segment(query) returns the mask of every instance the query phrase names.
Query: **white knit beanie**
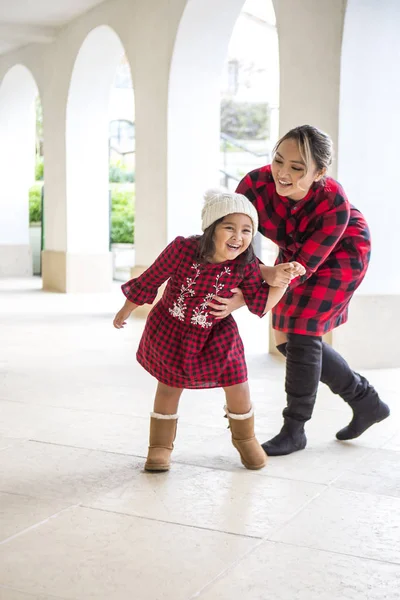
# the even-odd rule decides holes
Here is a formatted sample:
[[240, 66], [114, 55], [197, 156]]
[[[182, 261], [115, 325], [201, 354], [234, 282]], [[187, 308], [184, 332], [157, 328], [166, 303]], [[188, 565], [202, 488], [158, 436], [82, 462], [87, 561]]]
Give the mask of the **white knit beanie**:
[[203, 232], [217, 220], [230, 214], [237, 213], [248, 215], [252, 221], [253, 227], [253, 238], [258, 230], [258, 213], [250, 201], [243, 194], [226, 192], [220, 189], [210, 189], [205, 192], [204, 197], [204, 205], [202, 211], [202, 228]]

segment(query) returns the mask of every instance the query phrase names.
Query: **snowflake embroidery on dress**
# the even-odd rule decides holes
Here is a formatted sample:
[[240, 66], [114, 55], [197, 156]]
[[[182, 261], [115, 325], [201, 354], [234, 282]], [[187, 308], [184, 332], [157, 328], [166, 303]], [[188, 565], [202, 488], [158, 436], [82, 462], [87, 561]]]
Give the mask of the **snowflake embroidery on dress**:
[[207, 303], [211, 300], [224, 288], [224, 284], [220, 284], [220, 279], [223, 275], [232, 273], [229, 267], [225, 267], [221, 273], [217, 275], [215, 284], [213, 286], [215, 289], [215, 293], [208, 293], [204, 298], [202, 303], [198, 306], [193, 309], [193, 314], [191, 318], [191, 324], [199, 325], [204, 328], [208, 328], [212, 326], [212, 322], [207, 320], [208, 314], [206, 311], [208, 307]]
[[185, 298], [189, 296], [193, 296], [195, 293], [193, 288], [200, 273], [200, 265], [195, 263], [190, 267], [196, 271], [194, 278], [186, 278], [186, 285], [182, 284], [180, 294], [176, 302], [173, 303], [173, 308], [168, 309], [172, 316], [183, 322], [185, 318], [185, 314], [187, 309], [187, 305], [185, 303]]

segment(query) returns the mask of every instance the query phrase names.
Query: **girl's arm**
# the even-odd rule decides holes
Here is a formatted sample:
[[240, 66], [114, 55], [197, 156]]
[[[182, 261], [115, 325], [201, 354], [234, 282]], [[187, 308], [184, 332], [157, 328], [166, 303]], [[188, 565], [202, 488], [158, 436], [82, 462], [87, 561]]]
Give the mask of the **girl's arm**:
[[[297, 262], [283, 263], [274, 267], [268, 267], [257, 260], [259, 264], [259, 269], [252, 274], [250, 279], [247, 283], [241, 283], [239, 288], [232, 289], [233, 296], [230, 298], [214, 297], [212, 302], [208, 302], [208, 306], [213, 310], [209, 313], [219, 319], [224, 318], [234, 311], [243, 306], [247, 305], [251, 311], [262, 316], [277, 304], [285, 293], [290, 282], [295, 278], [305, 274], [305, 268]], [[242, 290], [247, 286], [248, 290], [247, 299]], [[260, 297], [257, 301], [254, 297], [254, 293], [261, 293]], [[269, 285], [264, 286], [264, 282]], [[252, 305], [255, 310], [252, 310]]]
[[120, 287], [128, 301], [137, 305], [149, 304], [153, 303], [157, 295], [158, 289], [163, 283], [173, 275], [182, 259], [182, 254], [185, 250], [184, 245], [185, 237], [178, 237], [168, 245], [149, 268], [144, 271], [140, 276], [129, 281]]
[[116, 315], [114, 319], [113, 324], [115, 328], [120, 329], [126, 325], [126, 321], [130, 315], [139, 305], [133, 303], [128, 300], [126, 300], [124, 305]]
[[174, 241], [169, 244], [149, 268], [145, 270], [143, 274], [138, 277], [131, 280], [121, 286], [122, 291], [126, 297], [126, 301], [113, 320], [113, 324], [115, 328], [119, 329], [123, 328], [131, 313], [139, 306], [147, 303], [150, 304], [155, 300], [158, 290], [162, 283], [171, 277], [176, 270], [182, 258], [182, 252], [184, 252], [184, 246], [185, 238], [181, 237], [177, 237]]
[[264, 310], [263, 315], [270, 311], [281, 299], [286, 292], [287, 288], [279, 287], [270, 287], [267, 302], [266, 302]]

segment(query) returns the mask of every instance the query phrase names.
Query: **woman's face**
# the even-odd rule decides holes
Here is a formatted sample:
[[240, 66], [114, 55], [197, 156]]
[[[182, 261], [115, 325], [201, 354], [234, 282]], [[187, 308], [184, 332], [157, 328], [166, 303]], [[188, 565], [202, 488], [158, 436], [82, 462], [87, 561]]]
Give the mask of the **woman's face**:
[[319, 172], [314, 161], [312, 159], [307, 172], [305, 164], [301, 157], [298, 146], [297, 141], [293, 139], [287, 139], [280, 144], [274, 156], [271, 169], [276, 188], [279, 195], [295, 200], [302, 200], [307, 194], [314, 181], [318, 181], [326, 172]]
[[252, 222], [249, 216], [239, 213], [234, 213], [227, 216], [216, 226], [213, 239], [215, 247], [215, 251], [213, 261], [217, 263], [235, 259], [248, 248], [252, 240], [253, 234], [253, 229]]

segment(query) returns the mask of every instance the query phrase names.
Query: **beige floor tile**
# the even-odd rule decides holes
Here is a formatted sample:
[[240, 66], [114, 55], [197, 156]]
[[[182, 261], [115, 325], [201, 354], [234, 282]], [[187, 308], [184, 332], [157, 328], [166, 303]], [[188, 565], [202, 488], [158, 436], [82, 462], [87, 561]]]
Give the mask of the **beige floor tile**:
[[334, 487], [357, 491], [367, 492], [370, 494], [380, 494], [390, 496], [394, 496], [400, 498], [400, 448], [398, 452], [383, 449], [373, 451], [363, 460], [359, 461], [352, 467], [348, 467], [344, 473], [333, 483]]
[[[400, 404], [397, 400], [399, 369], [364, 372], [393, 411], [391, 417], [352, 442], [338, 443], [334, 434], [352, 418], [348, 405], [321, 385], [313, 418], [307, 425], [308, 446], [305, 451], [286, 457], [271, 458], [266, 469], [251, 474], [242, 467], [223, 418], [224, 393], [220, 390], [186, 391], [183, 396], [172, 469], [168, 474], [147, 474], [142, 472], [148, 441], [148, 419], [156, 382], [136, 363], [135, 354], [144, 321], [133, 317], [124, 331], [115, 331], [110, 323], [122, 300], [118, 284], [111, 295], [48, 294], [41, 291], [38, 278], [18, 282], [0, 280], [2, 347], [0, 393], [0, 501], [5, 507], [0, 522], [4, 535], [17, 535], [0, 545], [0, 600], [53, 600], [62, 596], [71, 600], [188, 600], [197, 597], [209, 600], [399, 600], [399, 564], [382, 563], [399, 559], [400, 528], [397, 457], [400, 451]], [[284, 362], [267, 355], [267, 320], [260, 321], [240, 311], [238, 317], [247, 353], [252, 398], [256, 412], [256, 430], [262, 442], [279, 432], [284, 401]], [[68, 504], [102, 506], [105, 510], [85, 508], [67, 509], [49, 520], [53, 510]], [[267, 542], [256, 549], [263, 536], [291, 543]], [[197, 592], [213, 580], [212, 586], [197, 596]]]
[[[42, 407], [35, 408], [27, 418], [26, 428], [29, 427], [29, 419], [34, 430], [30, 437], [36, 441], [82, 448], [140, 456], [145, 457], [147, 453], [149, 435], [150, 411], [142, 416], [133, 416], [85, 411], [72, 410], [61, 408]], [[230, 435], [226, 427], [226, 420], [221, 418], [219, 424], [212, 427], [194, 425], [187, 423], [179, 424], [178, 435], [176, 443], [177, 455], [184, 456], [186, 460], [190, 460], [191, 452], [197, 453], [205, 446], [210, 447], [210, 441], [220, 438], [225, 451], [229, 457], [230, 443]]]
[[32, 526], [49, 518], [70, 505], [66, 501], [54, 499], [50, 500], [38, 498], [0, 492], [0, 543], [4, 540]]
[[15, 439], [27, 439], [34, 435], [38, 431], [39, 420], [37, 416], [36, 417], [37, 412], [35, 408], [20, 402], [16, 402], [0, 400], [0, 412], [1, 416], [0, 423], [0, 436], [6, 438], [9, 436]]
[[154, 474], [140, 473], [135, 475], [132, 480], [90, 502], [90, 506], [138, 516], [252, 536], [263, 537], [287, 521], [305, 505], [325, 489], [324, 486], [268, 477], [261, 477], [244, 469], [232, 472], [175, 464], [169, 473]]
[[8, 437], [0, 436], [0, 450], [3, 450], [10, 447], [26, 442], [26, 438], [12, 438]]
[[397, 563], [400, 571], [400, 499], [391, 497], [381, 496], [336, 489], [328, 489], [309, 504], [290, 522], [277, 532], [268, 537], [272, 540], [302, 546], [367, 558]]
[[400, 569], [397, 565], [305, 548], [299, 548], [288, 545], [265, 541], [236, 566], [231, 569], [196, 597], [200, 600], [372, 600], [400, 600]]
[[[110, 361], [100, 369], [98, 364], [84, 365], [71, 365], [60, 357], [54, 365], [54, 371], [49, 371], [47, 364], [42, 361], [40, 365], [21, 365], [8, 374], [6, 381], [0, 388], [0, 399], [28, 404], [80, 409], [121, 414], [145, 414], [149, 411], [152, 404], [156, 382], [152, 377], [133, 360], [131, 366], [114, 364], [110, 353]], [[46, 385], [42, 386], [45, 379]]]
[[372, 449], [355, 445], [347, 445], [341, 444], [336, 441], [328, 441], [317, 444], [310, 442], [304, 451], [297, 452], [287, 456], [277, 457], [270, 457], [268, 474], [277, 477], [287, 478], [293, 480], [306, 481], [324, 484], [328, 484], [335, 480], [348, 469], [353, 468], [356, 472], [358, 467], [368, 460], [369, 455], [375, 451]]
[[0, 586], [0, 600], [66, 600], [60, 596], [48, 596], [27, 594], [13, 589], [7, 588]]
[[19, 446], [4, 450], [0, 454], [0, 491], [39, 498], [50, 498], [62, 500], [67, 503], [75, 503], [87, 499], [93, 492], [97, 493], [110, 490], [119, 485], [131, 477], [131, 471], [139, 468], [138, 464], [132, 457], [41, 443], [27, 442]]
[[0, 547], [0, 583], [39, 595], [57, 595], [67, 589], [67, 597], [79, 600], [157, 600], [186, 600], [255, 546], [259, 541], [250, 538], [169, 524], [96, 510], [77, 508], [63, 513], [57, 518], [51, 520], [38, 529], [32, 530]]
[[400, 433], [397, 433], [386, 442], [383, 446], [385, 450], [392, 450], [398, 452], [400, 452]]

